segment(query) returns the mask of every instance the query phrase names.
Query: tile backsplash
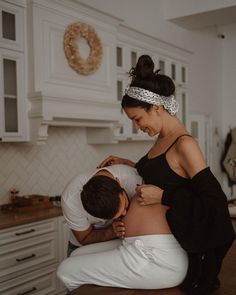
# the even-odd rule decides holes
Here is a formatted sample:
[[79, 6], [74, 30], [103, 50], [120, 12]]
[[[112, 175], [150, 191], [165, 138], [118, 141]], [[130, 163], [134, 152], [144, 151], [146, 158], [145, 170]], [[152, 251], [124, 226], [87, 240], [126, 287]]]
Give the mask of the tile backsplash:
[[98, 163], [104, 159], [107, 155], [114, 154], [129, 158], [134, 160], [141, 156], [147, 149], [151, 143], [124, 143], [113, 145], [88, 145], [86, 141], [86, 128], [66, 128], [50, 127], [48, 140], [42, 145], [34, 145], [26, 143], [0, 143], [0, 204], [8, 203], [10, 195], [9, 192], [13, 187], [20, 191], [20, 195], [27, 194], [31, 194], [60, 195], [65, 186], [74, 175], [90, 170], [95, 169]]

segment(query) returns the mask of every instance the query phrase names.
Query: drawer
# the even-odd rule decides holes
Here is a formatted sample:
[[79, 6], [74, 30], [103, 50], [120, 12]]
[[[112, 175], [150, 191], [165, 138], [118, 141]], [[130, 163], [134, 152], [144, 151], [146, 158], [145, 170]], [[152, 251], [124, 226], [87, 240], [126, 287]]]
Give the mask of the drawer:
[[59, 294], [56, 292], [57, 288], [58, 280], [56, 277], [56, 271], [57, 265], [53, 265], [49, 267], [40, 268], [42, 269], [18, 277], [0, 284], [0, 294], [3, 295], [34, 295]]
[[21, 240], [31, 237], [33, 237], [47, 233], [55, 231], [57, 231], [57, 220], [55, 219], [49, 219], [43, 221], [27, 224], [2, 230], [0, 232], [0, 246], [5, 244], [14, 243]]
[[1, 246], [0, 249], [0, 282], [5, 280], [35, 269], [39, 267], [48, 265], [54, 263], [58, 262], [58, 244], [57, 233], [54, 232], [47, 234], [17, 242], [13, 244]]

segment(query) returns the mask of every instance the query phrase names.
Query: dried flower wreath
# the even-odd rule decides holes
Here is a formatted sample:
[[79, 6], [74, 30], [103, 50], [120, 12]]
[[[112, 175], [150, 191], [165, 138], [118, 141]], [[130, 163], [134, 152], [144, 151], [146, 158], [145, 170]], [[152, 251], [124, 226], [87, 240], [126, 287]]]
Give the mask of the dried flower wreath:
[[[68, 26], [65, 32], [64, 37], [64, 48], [65, 54], [68, 60], [69, 65], [77, 72], [81, 74], [86, 75], [90, 74], [96, 71], [99, 67], [101, 62], [102, 56], [102, 45], [100, 40], [94, 28], [88, 24], [80, 22], [76, 22]], [[85, 59], [81, 58], [79, 53], [79, 49], [76, 42], [79, 38], [84, 38], [87, 40], [90, 50], [89, 56]]]

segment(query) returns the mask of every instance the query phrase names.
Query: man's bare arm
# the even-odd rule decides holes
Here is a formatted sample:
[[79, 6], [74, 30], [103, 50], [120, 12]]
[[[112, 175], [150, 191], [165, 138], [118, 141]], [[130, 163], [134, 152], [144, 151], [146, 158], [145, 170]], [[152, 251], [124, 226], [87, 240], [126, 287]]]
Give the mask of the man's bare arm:
[[83, 231], [79, 231], [73, 230], [72, 231], [78, 241], [83, 245], [85, 245], [95, 243], [102, 242], [110, 240], [117, 238], [117, 237], [112, 227], [112, 226], [102, 229], [94, 229], [91, 225], [87, 230]]

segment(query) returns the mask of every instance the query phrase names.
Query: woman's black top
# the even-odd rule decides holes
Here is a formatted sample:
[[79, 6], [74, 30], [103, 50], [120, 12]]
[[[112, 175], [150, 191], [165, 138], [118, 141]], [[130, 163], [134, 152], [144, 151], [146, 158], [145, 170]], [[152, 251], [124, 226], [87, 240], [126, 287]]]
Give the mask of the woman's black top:
[[162, 204], [169, 206], [166, 215], [167, 221], [173, 234], [183, 248], [187, 251], [189, 259], [189, 265], [187, 274], [185, 279], [181, 286], [184, 291], [192, 295], [202, 295], [212, 291], [219, 286], [219, 281], [217, 277], [224, 257], [235, 239], [235, 235], [228, 210], [227, 199], [219, 183], [208, 167], [199, 172], [191, 179], [184, 178], [173, 171], [170, 167], [166, 158], [166, 154], [181, 136], [180, 135], [164, 153], [153, 158], [149, 159], [147, 154], [137, 162], [135, 166], [146, 184], [151, 184], [159, 187], [164, 190], [162, 198]]
[[149, 159], [147, 154], [138, 161], [135, 166], [138, 172], [143, 179], [146, 184], [152, 184], [157, 186], [164, 190], [171, 188], [174, 189], [180, 186], [184, 186], [188, 184], [189, 179], [183, 177], [174, 172], [170, 167], [168, 163], [166, 158], [166, 154], [171, 148], [177, 142], [180, 137], [189, 135], [183, 135], [176, 138], [176, 139], [163, 154], [157, 156]]

